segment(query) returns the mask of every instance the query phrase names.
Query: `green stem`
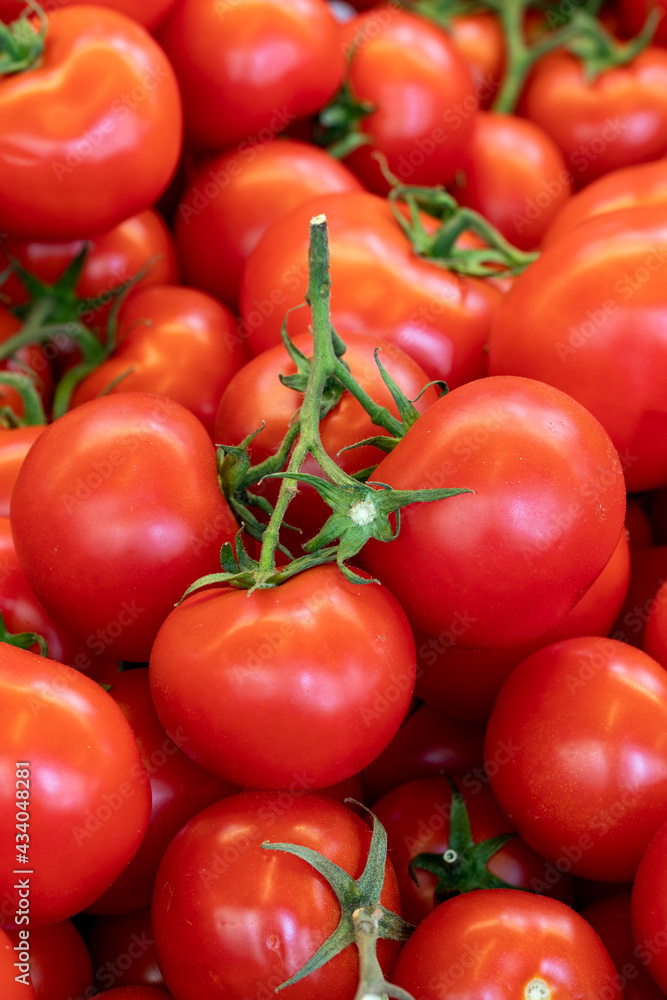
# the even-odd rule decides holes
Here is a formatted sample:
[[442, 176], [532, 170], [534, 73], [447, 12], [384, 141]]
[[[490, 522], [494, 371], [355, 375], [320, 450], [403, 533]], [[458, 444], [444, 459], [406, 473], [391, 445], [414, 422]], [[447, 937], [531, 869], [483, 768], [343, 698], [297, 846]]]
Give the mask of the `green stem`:
[[403, 426], [399, 420], [393, 416], [387, 408], [374, 402], [369, 395], [356, 381], [348, 368], [338, 360], [335, 376], [363, 407], [370, 417], [374, 425], [384, 428], [391, 436], [401, 437], [404, 432]]
[[13, 426], [34, 426], [43, 425], [47, 423], [42, 400], [35, 386], [34, 380], [27, 375], [4, 371], [0, 371], [0, 385], [12, 386], [21, 395], [24, 405], [24, 414], [22, 419], [17, 418]]
[[379, 909], [372, 910], [366, 906], [353, 911], [352, 919], [359, 958], [359, 984], [353, 1000], [381, 1000], [385, 997], [391, 997], [397, 1000], [413, 1000], [411, 994], [399, 987], [387, 982], [382, 972], [376, 953], [379, 934], [379, 922], [382, 915]]

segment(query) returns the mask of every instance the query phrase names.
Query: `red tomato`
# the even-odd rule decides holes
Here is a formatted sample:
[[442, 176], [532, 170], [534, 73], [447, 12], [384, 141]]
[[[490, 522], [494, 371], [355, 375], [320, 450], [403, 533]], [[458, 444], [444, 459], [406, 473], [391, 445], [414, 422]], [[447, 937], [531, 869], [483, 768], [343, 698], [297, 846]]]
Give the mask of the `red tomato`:
[[170, 995], [160, 989], [142, 986], [127, 986], [114, 988], [105, 992], [109, 1000], [169, 1000]]
[[454, 631], [459, 645], [469, 647], [507, 647], [534, 639], [567, 613], [608, 563], [622, 531], [625, 500], [622, 472], [610, 440], [596, 420], [571, 398], [547, 385], [529, 379], [485, 378], [452, 391], [424, 413], [372, 475], [374, 480], [397, 489], [433, 487], [467, 488], [474, 491], [434, 502], [407, 506], [402, 512], [399, 538], [387, 543], [371, 540], [362, 551], [362, 563], [396, 595], [415, 628], [432, 636]]
[[42, 425], [14, 428], [0, 428], [0, 517], [8, 517], [9, 513], [11, 493], [20, 468], [33, 443], [45, 429]]
[[316, 112], [336, 93], [343, 76], [343, 54], [338, 44], [337, 26], [324, 0], [180, 0], [161, 29], [159, 38], [176, 71], [183, 97], [187, 143], [198, 149], [215, 151], [239, 143], [245, 148], [258, 140], [264, 142], [281, 132], [293, 121]]
[[375, 12], [360, 16], [345, 26], [345, 34], [354, 44], [347, 80], [354, 98], [372, 106], [374, 110], [359, 123], [359, 131], [371, 138], [372, 144], [359, 147], [346, 161], [370, 189], [384, 194], [389, 188], [372, 153], [377, 151], [385, 155], [390, 171], [405, 183], [433, 185], [448, 183], [461, 165], [463, 154], [471, 137], [474, 115], [479, 106], [470, 68], [456, 46], [440, 28], [412, 14], [402, 11], [396, 6], [386, 9], [383, 23]]
[[656, 546], [635, 550], [631, 554], [631, 570], [629, 586], [624, 602], [619, 612], [610, 635], [614, 638], [641, 648], [647, 623], [657, 612], [660, 606], [656, 599], [656, 595], [667, 578], [667, 546]]
[[662, 822], [649, 843], [639, 865], [633, 885], [631, 903], [631, 918], [632, 932], [636, 946], [636, 953], [645, 964], [650, 974], [663, 992], [667, 990], [667, 870], [665, 863], [667, 844], [667, 822]]
[[665, 45], [667, 41], [667, 3], [663, 0], [620, 0], [619, 6], [625, 26], [631, 35], [635, 35], [641, 30], [651, 9], [655, 8], [663, 11], [663, 17], [658, 23], [654, 39], [659, 44]]
[[[159, 25], [176, 0], [143, 0], [139, 6], [134, 0], [96, 0], [96, 6], [107, 7], [118, 11], [137, 21], [151, 31]], [[6, 22], [16, 19], [26, 8], [26, 4], [21, 0], [0, 0], [0, 17]], [[63, 7], [87, 3], [89, 0], [44, 0], [40, 7], [49, 15]]]
[[483, 11], [476, 13], [451, 17], [446, 28], [454, 44], [467, 61], [472, 72], [476, 95], [483, 109], [490, 106], [501, 84], [504, 70], [505, 56], [505, 43], [503, 31], [498, 18], [494, 14]]
[[620, 994], [618, 979], [612, 961], [597, 935], [581, 916], [559, 901], [514, 890], [492, 889], [473, 892], [446, 901], [423, 921], [403, 948], [394, 970], [393, 981], [422, 1000], [477, 1000], [481, 996], [491, 999], [509, 996], [531, 1000], [546, 1000], [550, 997], [588, 997]]
[[24, 461], [13, 492], [11, 513], [12, 529], [20, 564], [40, 601], [56, 623], [81, 640], [93, 652], [136, 661], [146, 661], [157, 630], [190, 583], [203, 574], [218, 571], [220, 544], [232, 540], [238, 527], [218, 487], [215, 450], [203, 426], [187, 409], [170, 400], [142, 393], [125, 393], [94, 400], [63, 416], [43, 432]]
[[667, 242], [667, 210], [638, 208], [620, 211], [590, 219], [556, 241], [515, 282], [498, 310], [490, 338], [489, 371], [491, 375], [510, 374], [540, 379], [572, 395], [597, 418], [609, 434], [620, 455], [629, 492], [667, 484], [667, 343], [662, 331], [667, 318], [664, 291], [663, 271], [667, 258], [662, 248]]
[[[492, 316], [502, 296], [499, 290], [481, 279], [460, 277], [415, 254], [386, 201], [366, 192], [322, 196], [302, 204], [271, 226], [251, 255], [244, 274], [240, 298], [244, 332], [254, 354], [280, 343], [280, 329], [287, 310], [303, 301], [307, 285], [307, 254], [310, 218], [317, 213], [327, 214], [331, 246], [332, 322], [337, 329], [369, 333], [395, 344], [416, 361], [431, 379], [442, 378], [452, 387], [485, 374], [485, 350]], [[289, 313], [287, 328], [291, 336], [308, 329], [311, 317], [302, 309]]]
[[194, 177], [182, 197], [176, 214], [176, 235], [184, 273], [189, 283], [220, 298], [232, 308], [236, 307], [243, 270], [248, 257], [270, 224], [304, 201], [317, 195], [333, 192], [361, 190], [361, 185], [347, 167], [317, 147], [290, 139], [258, 145], [248, 145], [210, 160]]
[[[0, 845], [0, 889], [3, 901], [1, 909], [4, 922], [29, 929], [65, 919], [91, 903], [109, 886], [133, 856], [146, 830], [150, 812], [150, 792], [143, 763], [129, 724], [103, 688], [73, 669], [5, 644], [0, 645], [2, 803], [0, 809], [3, 828], [11, 833]], [[14, 869], [26, 870], [25, 877], [12, 874]], [[25, 865], [18, 858], [27, 857]]]
[[[261, 849], [262, 842], [297, 843], [318, 851], [357, 879], [364, 868], [371, 836], [370, 828], [352, 811], [324, 796], [258, 792], [234, 795], [200, 813], [171, 842], [158, 871], [152, 916], [159, 961], [168, 987], [179, 1000], [240, 1000], [252, 996], [270, 996], [277, 986], [297, 972], [338, 925], [341, 910], [332, 891], [309, 864], [288, 854]], [[352, 945], [324, 966], [287, 990], [294, 1000], [334, 997], [338, 1000], [352, 1000], [357, 986], [358, 964], [356, 948]], [[393, 867], [388, 861], [381, 905], [396, 912], [400, 903]], [[381, 941], [377, 953], [386, 976], [390, 972], [396, 952], [395, 942]]]
[[663, 582], [655, 595], [648, 619], [644, 633], [642, 649], [667, 669], [667, 584]]
[[[411, 781], [392, 790], [374, 805], [373, 811], [387, 831], [389, 857], [396, 872], [401, 900], [401, 913], [408, 922], [419, 924], [440, 902], [435, 893], [437, 878], [428, 871], [416, 868], [412, 877], [409, 866], [413, 858], [422, 853], [444, 854], [450, 847], [450, 819], [452, 804], [451, 788], [444, 777], [433, 777]], [[519, 888], [542, 892], [568, 903], [573, 901], [572, 877], [555, 871], [516, 835], [502, 846], [489, 860], [487, 867], [491, 874]], [[513, 825], [501, 811], [489, 788], [469, 776], [455, 782], [463, 797], [470, 823], [472, 841], [476, 844], [514, 831]]]
[[[46, 353], [38, 344], [20, 348], [10, 359], [0, 361], [0, 371], [28, 374], [34, 376], [35, 386], [46, 408], [50, 403], [53, 387], [53, 379]], [[23, 398], [13, 386], [0, 384], [0, 406], [7, 407], [19, 418], [23, 418], [25, 410]], [[5, 306], [0, 305], [0, 344], [17, 334], [22, 326], [19, 321]]]
[[181, 111], [177, 84], [172, 70], [161, 49], [141, 26], [115, 11], [79, 6], [57, 10], [49, 19], [45, 50], [36, 68], [4, 78], [0, 85], [0, 226], [6, 233], [48, 240], [66, 240], [92, 236], [149, 207], [165, 189], [176, 166], [181, 148]]
[[[665, 995], [647, 971], [653, 958], [653, 950], [643, 945], [636, 945], [632, 934], [630, 914], [631, 895], [629, 890], [608, 897], [597, 903], [588, 906], [580, 912], [600, 937], [614, 963], [618, 973], [625, 1000], [664, 1000]], [[655, 941], [650, 943], [659, 948], [667, 944], [667, 931], [663, 928], [660, 935], [662, 945]]]
[[418, 670], [417, 693], [428, 703], [446, 712], [468, 719], [482, 721], [487, 719], [502, 684], [514, 667], [533, 652], [562, 639], [585, 635], [607, 636], [613, 626], [628, 589], [630, 574], [630, 552], [626, 533], [622, 532], [613, 555], [597, 579], [568, 613], [553, 627], [527, 644], [509, 649], [465, 649], [456, 645], [456, 634], [450, 629], [436, 637], [416, 636]]
[[556, 240], [590, 218], [628, 208], [642, 207], [663, 209], [667, 208], [667, 168], [664, 160], [616, 170], [598, 179], [576, 194], [561, 207], [542, 240], [543, 247], [549, 246]]
[[[3, 993], [3, 1000], [36, 1000], [36, 996], [29, 977], [30, 961], [22, 962], [18, 959], [20, 965], [24, 965], [26, 969], [19, 969], [14, 965], [17, 961], [17, 953], [14, 949], [14, 944], [6, 932], [0, 929], [0, 983]], [[24, 929], [24, 935], [28, 932]], [[18, 981], [17, 976], [21, 977]]]
[[626, 530], [631, 550], [642, 548], [647, 548], [653, 545], [653, 530], [650, 521], [639, 500], [635, 499], [629, 498], [626, 513]]
[[522, 100], [522, 111], [552, 137], [563, 153], [573, 174], [575, 186], [581, 186], [613, 170], [654, 159], [667, 152], [667, 51], [649, 46], [628, 64], [600, 73], [591, 84], [587, 80], [582, 62], [570, 54], [560, 51], [546, 56], [538, 62], [529, 79]]
[[582, 637], [558, 642], [530, 656], [514, 670], [501, 689], [488, 722], [484, 758], [491, 760], [501, 747], [511, 749], [491, 780], [491, 786], [504, 812], [514, 821], [521, 837], [559, 869], [603, 881], [631, 880], [649, 840], [667, 813], [667, 673], [647, 655], [623, 643], [607, 638]]
[[103, 394], [113, 395], [134, 392], [152, 393], [178, 402], [196, 416], [211, 435], [219, 398], [232, 377], [243, 365], [247, 357], [245, 344], [238, 334], [236, 318], [226, 307], [208, 295], [195, 289], [166, 285], [140, 289], [122, 309], [119, 320], [118, 345], [109, 359], [88, 376], [78, 387], [72, 398], [72, 409]]
[[[215, 588], [193, 595], [172, 612], [155, 639], [150, 662], [151, 691], [160, 720], [167, 729], [184, 733], [183, 751], [208, 770], [240, 786], [284, 789], [301, 780], [305, 789], [323, 788], [358, 772], [385, 748], [406, 713], [414, 684], [414, 644], [408, 623], [396, 599], [383, 586], [350, 584], [335, 566], [322, 566], [298, 574], [276, 588], [245, 591]], [[322, 739], [324, 732], [336, 733], [333, 739]]]
[[[281, 345], [261, 353], [247, 364], [233, 377], [220, 399], [213, 436], [217, 443], [237, 445], [264, 423], [263, 428], [248, 448], [253, 463], [261, 462], [278, 451], [293, 416], [302, 400], [302, 395], [282, 384], [278, 376], [293, 374], [297, 368]], [[380, 348], [379, 360], [409, 399], [415, 399], [427, 383], [428, 376], [408, 355], [394, 345], [367, 334], [353, 334], [340, 330], [347, 346], [344, 357], [353, 375], [375, 402], [386, 407], [394, 416], [398, 416], [398, 410], [374, 360], [374, 349]], [[352, 444], [387, 432], [373, 424], [363, 407], [347, 391], [320, 423], [321, 440], [328, 454], [350, 475], [377, 463], [383, 456], [379, 449], [369, 446], [341, 451]], [[291, 502], [286, 520], [302, 529], [305, 541], [317, 533], [332, 511], [311, 486], [301, 484], [298, 493]], [[430, 387], [414, 404], [421, 414], [439, 398], [437, 390]], [[295, 345], [309, 357], [312, 353], [312, 335], [303, 332], [294, 338]], [[279, 483], [268, 481], [251, 492], [264, 493], [275, 499]], [[318, 464], [309, 455], [302, 466], [302, 472], [315, 475], [321, 474]], [[292, 533], [285, 533], [285, 545], [294, 547], [296, 540]]]
[[513, 244], [524, 250], [531, 250], [538, 246], [543, 234], [556, 214], [567, 201], [571, 192], [571, 175], [567, 168], [562, 154], [548, 134], [531, 122], [514, 116], [481, 112], [475, 116], [473, 131], [461, 167], [461, 177], [453, 191], [459, 203], [481, 213]]
[[[41, 928], [28, 929], [30, 978], [36, 1000], [62, 1000], [65, 995], [72, 998], [82, 996], [93, 987], [93, 972], [91, 958], [81, 936], [69, 920]], [[14, 945], [23, 945], [25, 940], [21, 936], [21, 928], [6, 931]], [[22, 930], [25, 936], [27, 928]]]
[[166, 990], [163, 977], [158, 967], [154, 936], [150, 919], [150, 909], [143, 909], [131, 914], [95, 917], [86, 937], [86, 942], [92, 958], [95, 971], [95, 985], [101, 990], [107, 990], [117, 986], [148, 986]]
[[129, 913], [150, 905], [155, 877], [162, 855], [178, 830], [198, 812], [237, 789], [199, 768], [182, 752], [187, 738], [179, 729], [170, 734], [162, 727], [151, 701], [147, 667], [121, 672], [114, 679], [109, 693], [129, 722], [140, 749], [151, 790], [152, 808], [149, 824], [137, 853], [110, 888], [87, 909], [93, 913]]

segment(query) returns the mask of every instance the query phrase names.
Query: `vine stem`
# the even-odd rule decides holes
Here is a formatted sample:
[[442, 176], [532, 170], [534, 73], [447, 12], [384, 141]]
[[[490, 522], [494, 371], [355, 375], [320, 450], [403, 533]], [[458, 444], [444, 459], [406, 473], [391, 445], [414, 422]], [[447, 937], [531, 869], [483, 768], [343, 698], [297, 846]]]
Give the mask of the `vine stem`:
[[400, 1000], [413, 1000], [410, 994], [385, 980], [377, 956], [377, 945], [381, 912], [379, 908], [372, 910], [366, 907], [361, 907], [353, 912], [352, 918], [359, 958], [359, 984], [353, 1000], [382, 1000], [387, 996]]

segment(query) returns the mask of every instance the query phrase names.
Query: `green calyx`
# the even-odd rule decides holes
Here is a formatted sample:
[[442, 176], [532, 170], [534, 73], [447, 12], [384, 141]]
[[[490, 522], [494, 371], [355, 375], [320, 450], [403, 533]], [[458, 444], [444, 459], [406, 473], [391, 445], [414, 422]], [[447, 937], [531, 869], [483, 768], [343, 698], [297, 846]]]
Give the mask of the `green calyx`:
[[417, 882], [416, 870], [428, 871], [438, 877], [435, 893], [439, 901], [478, 889], [497, 888], [520, 888], [504, 881], [490, 872], [487, 866], [489, 861], [501, 847], [517, 834], [512, 833], [500, 835], [479, 843], [473, 842], [467, 809], [463, 797], [452, 781], [448, 778], [452, 794], [450, 817], [449, 845], [446, 851], [439, 853], [424, 852], [417, 855], [410, 862], [409, 869], [412, 879]]
[[[48, 22], [44, 11], [35, 0], [25, 0], [26, 8], [18, 19], [8, 25], [0, 22], [0, 74], [9, 75], [28, 70], [38, 63], [43, 52]], [[29, 18], [32, 14], [36, 14], [39, 20], [39, 28], [35, 30]]]
[[24, 405], [24, 416], [19, 418], [9, 406], [0, 406], [0, 426], [7, 428], [15, 428], [29, 426], [45, 425], [47, 421], [41, 397], [36, 387], [34, 374], [29, 375], [16, 372], [0, 371], [0, 384], [10, 387], [20, 394]]
[[299, 845], [263, 842], [262, 848], [291, 854], [306, 862], [324, 877], [336, 896], [341, 908], [341, 916], [337, 928], [308, 961], [296, 974], [276, 988], [276, 992], [296, 983], [322, 967], [351, 944], [356, 944], [359, 951], [360, 979], [356, 998], [388, 996], [400, 1000], [413, 1000], [409, 993], [385, 980], [376, 955], [376, 945], [378, 938], [405, 942], [414, 928], [395, 913], [382, 906], [380, 900], [384, 883], [387, 846], [386, 834], [379, 820], [371, 813], [373, 820], [373, 831], [366, 863], [362, 873], [356, 881], [345, 871], [314, 850]]
[[44, 657], [48, 657], [48, 650], [47, 643], [43, 636], [37, 633], [28, 632], [18, 633], [10, 633], [6, 628], [2, 614], [0, 612], [0, 642], [5, 643], [24, 650], [29, 650], [36, 645], [39, 647], [40, 655]]

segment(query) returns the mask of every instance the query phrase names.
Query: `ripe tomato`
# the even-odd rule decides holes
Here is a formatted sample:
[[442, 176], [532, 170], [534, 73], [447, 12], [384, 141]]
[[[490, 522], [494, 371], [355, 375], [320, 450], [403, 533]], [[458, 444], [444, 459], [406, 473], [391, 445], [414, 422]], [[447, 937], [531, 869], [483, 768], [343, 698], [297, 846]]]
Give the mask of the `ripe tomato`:
[[636, 35], [642, 28], [651, 9], [656, 8], [663, 11], [663, 17], [658, 23], [654, 38], [655, 42], [662, 45], [667, 44], [667, 3], [663, 0], [620, 0], [619, 6], [625, 26], [631, 35]]
[[[351, 584], [335, 566], [321, 566], [298, 574], [276, 588], [245, 591], [217, 588], [194, 594], [172, 612], [158, 633], [150, 657], [150, 686], [158, 714], [166, 729], [184, 733], [183, 751], [203, 767], [240, 786], [284, 789], [303, 777], [306, 789], [319, 789], [355, 774], [385, 748], [406, 713], [414, 684], [414, 644], [408, 622], [396, 599], [382, 586]], [[331, 739], [322, 739], [323, 732], [333, 733]]]
[[501, 743], [513, 749], [491, 779], [491, 787], [505, 813], [515, 822], [519, 833], [532, 847], [562, 870], [605, 881], [631, 880], [649, 840], [667, 814], [667, 674], [652, 658], [628, 645], [608, 638], [582, 637], [553, 644], [527, 658], [512, 673], [501, 688], [488, 723], [484, 758], [493, 759]]
[[17, 554], [29, 582], [50, 616], [94, 653], [106, 653], [122, 659], [146, 662], [157, 629], [186, 588], [199, 576], [218, 570], [220, 544], [233, 538], [238, 527], [218, 487], [215, 452], [205, 428], [187, 409], [170, 400], [142, 393], [125, 393], [94, 400], [65, 415], [45, 430], [27, 456], [17, 478], [12, 498], [11, 519]]
[[667, 989], [667, 923], [667, 868], [665, 861], [667, 842], [667, 822], [663, 821], [650, 841], [640, 862], [633, 885], [631, 903], [631, 919], [632, 931], [639, 955], [645, 963], [650, 974], [663, 992]]
[[159, 40], [175, 68], [183, 98], [187, 144], [197, 149], [216, 151], [241, 142], [244, 147], [258, 140], [264, 142], [281, 132], [293, 121], [316, 112], [336, 93], [343, 76], [343, 54], [338, 44], [337, 25], [323, 0], [180, 0], [159, 32]]
[[[176, 0], [143, 0], [139, 6], [134, 0], [97, 0], [97, 6], [110, 8], [120, 12], [137, 21], [151, 31], [157, 28], [166, 15], [170, 8], [174, 6]], [[16, 19], [25, 9], [25, 3], [21, 0], [0, 0], [0, 17], [7, 22]], [[40, 7], [49, 15], [63, 7], [78, 5], [89, 2], [86, 0], [44, 0]]]
[[[341, 909], [331, 889], [307, 862], [285, 853], [261, 849], [264, 841], [301, 844], [319, 852], [357, 879], [364, 868], [371, 836], [370, 828], [354, 812], [324, 796], [296, 793], [247, 792], [227, 798], [203, 811], [181, 830], [167, 850], [158, 872], [152, 914], [159, 961], [168, 988], [181, 1000], [242, 1000], [247, 997], [272, 996], [274, 988], [297, 972], [338, 925]], [[327, 964], [288, 989], [294, 1000], [313, 1000], [325, 997], [352, 1000], [357, 986], [358, 964], [356, 948], [352, 945]], [[388, 861], [381, 904], [395, 913], [400, 903], [393, 867]], [[397, 947], [394, 942], [380, 941], [377, 953], [386, 976], [390, 973]]]
[[[83, 996], [93, 988], [93, 970], [90, 956], [82, 938], [72, 923], [68, 920], [46, 927], [29, 929], [29, 978], [35, 993], [36, 1000], [61, 1000], [66, 995], [73, 998]], [[21, 929], [11, 929], [6, 932], [14, 945], [23, 945], [25, 940], [21, 938]]]
[[72, 399], [73, 408], [104, 394], [111, 395], [139, 392], [150, 393], [174, 400], [195, 414], [211, 435], [219, 398], [232, 377], [246, 361], [246, 345], [238, 335], [236, 319], [226, 307], [210, 296], [196, 289], [166, 285], [139, 289], [122, 309], [119, 319], [118, 345], [109, 359], [88, 376], [77, 388]]
[[176, 217], [176, 237], [184, 273], [189, 283], [220, 298], [232, 308], [236, 307], [243, 270], [248, 257], [270, 224], [304, 201], [316, 195], [332, 192], [361, 190], [361, 185], [347, 167], [317, 147], [290, 138], [245, 147], [215, 157], [202, 166], [181, 198]]
[[446, 28], [454, 44], [467, 61], [472, 73], [476, 96], [482, 108], [490, 107], [503, 79], [505, 57], [505, 43], [503, 31], [496, 15], [481, 11], [477, 13], [452, 16]]
[[[21, 348], [11, 357], [0, 362], [0, 371], [29, 374], [34, 379], [35, 387], [46, 409], [50, 404], [53, 387], [53, 378], [46, 352], [40, 346], [33, 344]], [[0, 384], [0, 406], [7, 407], [20, 419], [24, 416], [25, 408], [22, 396], [13, 386]], [[8, 340], [19, 332], [22, 323], [4, 306], [0, 304], [0, 344]]]
[[[20, 963], [26, 965], [26, 972], [16, 969], [17, 953], [14, 949], [14, 944], [6, 932], [0, 929], [0, 984], [2, 988], [4, 1000], [36, 1000], [34, 989], [29, 980], [29, 963]], [[25, 977], [18, 981], [17, 976]]]
[[32, 445], [45, 428], [41, 425], [13, 428], [0, 428], [0, 517], [9, 517], [10, 501], [11, 495], [18, 472], [26, 456]]
[[[418, 363], [431, 379], [444, 378], [451, 388], [485, 373], [485, 347], [493, 314], [502, 295], [498, 289], [480, 279], [457, 276], [434, 263], [417, 256], [386, 201], [367, 192], [320, 196], [302, 204], [271, 226], [250, 257], [244, 273], [240, 299], [244, 333], [254, 354], [280, 343], [280, 329], [287, 310], [303, 301], [307, 285], [308, 220], [315, 214], [327, 214], [331, 245], [332, 321], [336, 329], [368, 333], [395, 344]], [[290, 336], [306, 330], [311, 319], [304, 308], [290, 313], [286, 323]]]
[[8, 234], [51, 240], [77, 239], [94, 235], [149, 207], [166, 187], [176, 167], [181, 147], [181, 111], [177, 83], [165, 55], [141, 25], [114, 11], [78, 6], [59, 9], [50, 16], [43, 55], [35, 67], [3, 79], [0, 84], [0, 227]]
[[531, 250], [538, 246], [543, 234], [554, 217], [569, 198], [571, 191], [571, 177], [562, 154], [548, 134], [531, 122], [514, 116], [481, 112], [475, 116], [473, 130], [453, 192], [459, 203], [480, 212], [513, 244], [525, 250]]
[[655, 159], [667, 152], [667, 52], [657, 47], [648, 47], [627, 64], [601, 73], [592, 83], [588, 83], [582, 61], [561, 50], [546, 56], [537, 63], [527, 83], [522, 100], [522, 111], [552, 137], [564, 155], [578, 187], [616, 169]]
[[158, 967], [154, 936], [150, 919], [150, 909], [143, 909], [131, 914], [95, 917], [86, 935], [86, 942], [95, 968], [95, 985], [101, 990], [130, 985], [153, 987], [166, 990], [163, 977]]
[[600, 937], [616, 966], [625, 1000], [664, 1000], [665, 995], [651, 977], [648, 970], [656, 952], [662, 950], [667, 942], [667, 930], [661, 929], [658, 940], [636, 945], [632, 934], [630, 913], [631, 895], [629, 890], [605, 898], [584, 908], [581, 913]]
[[661, 588], [667, 577], [667, 546], [661, 545], [634, 550], [631, 554], [631, 569], [629, 587], [624, 601], [610, 634], [614, 638], [642, 649], [647, 623], [656, 615], [661, 605], [656, 597], [664, 598]]
[[667, 242], [667, 210], [634, 208], [594, 217], [558, 239], [517, 279], [498, 310], [490, 338], [489, 371], [491, 375], [510, 374], [540, 379], [572, 395], [601, 422], [620, 454], [629, 492], [652, 488], [667, 484], [667, 349], [663, 331], [667, 318], [663, 277], [667, 257], [663, 249]]
[[546, 1000], [550, 997], [587, 997], [620, 994], [618, 978], [612, 961], [597, 935], [584, 919], [560, 901], [515, 890], [492, 889], [472, 892], [449, 900], [437, 907], [419, 926], [402, 950], [394, 970], [393, 981], [422, 1000], [477, 1000], [481, 996], [492, 998], [509, 996], [531, 1000]]
[[428, 409], [376, 469], [372, 479], [398, 489], [434, 487], [466, 488], [476, 491], [431, 503], [410, 505], [401, 512], [400, 535], [388, 544], [371, 539], [361, 552], [362, 563], [396, 595], [414, 627], [434, 637], [451, 629], [459, 646], [504, 648], [534, 639], [562, 618], [597, 577], [613, 553], [622, 529], [625, 501], [622, 472], [608, 436], [594, 418], [571, 398], [541, 382], [506, 377], [482, 379], [456, 389]]
[[150, 905], [156, 873], [164, 851], [179, 829], [198, 812], [237, 789], [199, 768], [182, 752], [187, 738], [179, 729], [169, 734], [162, 726], [151, 701], [147, 668], [137, 668], [117, 674], [111, 685], [110, 694], [129, 722], [140, 750], [151, 789], [152, 809], [148, 827], [136, 854], [114, 883], [87, 910], [92, 913], [129, 913]]
[[667, 669], [667, 583], [663, 582], [655, 595], [652, 609], [653, 613], [649, 615], [644, 634], [642, 649]]
[[[144, 835], [150, 812], [150, 792], [143, 763], [129, 724], [104, 689], [75, 670], [5, 644], [0, 646], [2, 800], [0, 806], [3, 829], [11, 832], [0, 845], [0, 881], [2, 922], [30, 929], [65, 919], [91, 903], [106, 889], [130, 860]], [[25, 868], [26, 876], [17, 876], [12, 870]], [[29, 860], [19, 864], [20, 856]]]
[[[358, 148], [345, 161], [371, 190], [384, 194], [389, 187], [372, 153], [376, 150], [385, 156], [390, 170], [404, 183], [433, 185], [448, 183], [461, 165], [462, 157], [471, 136], [474, 116], [479, 106], [470, 68], [446, 33], [431, 23], [394, 6], [381, 24], [377, 14], [361, 15], [344, 26], [344, 34], [356, 47], [352, 50], [347, 81], [355, 99], [369, 104], [374, 110], [359, 123], [359, 131], [373, 142]], [[367, 31], [367, 20], [373, 29]]]

